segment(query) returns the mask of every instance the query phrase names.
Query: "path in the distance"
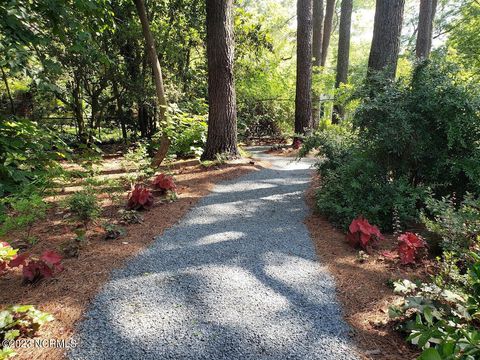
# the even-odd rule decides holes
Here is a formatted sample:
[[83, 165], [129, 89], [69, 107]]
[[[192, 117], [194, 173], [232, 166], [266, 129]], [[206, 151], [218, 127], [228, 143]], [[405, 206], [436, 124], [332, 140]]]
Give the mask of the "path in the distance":
[[303, 197], [310, 181], [311, 171], [309, 161], [296, 162], [291, 159], [261, 155], [256, 149], [255, 155], [271, 162], [273, 166], [218, 185], [205, 197], [176, 225], [157, 238], [153, 245], [128, 262], [125, 268], [114, 272], [112, 278], [94, 300], [78, 330], [77, 338], [78, 346], [68, 354], [71, 359], [142, 359], [243, 359], [356, 359], [354, 348], [348, 340], [348, 328], [342, 319], [340, 306], [336, 299], [333, 279], [318, 261], [308, 232], [303, 222], [309, 211]]

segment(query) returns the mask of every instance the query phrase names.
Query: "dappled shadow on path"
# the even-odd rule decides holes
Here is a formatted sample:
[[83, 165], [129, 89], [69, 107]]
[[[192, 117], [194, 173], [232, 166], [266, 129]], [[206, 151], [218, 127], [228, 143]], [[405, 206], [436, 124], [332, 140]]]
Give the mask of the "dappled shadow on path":
[[354, 351], [348, 341], [348, 328], [343, 322], [340, 309], [336, 301], [333, 279], [318, 262], [303, 220], [308, 212], [302, 195], [310, 180], [310, 171], [305, 164], [282, 163], [282, 168], [266, 169], [217, 186], [211, 194], [205, 198], [178, 224], [164, 233], [152, 246], [130, 261], [124, 269], [115, 271], [112, 279], [94, 301], [84, 321], [79, 328], [79, 347], [69, 355], [75, 359], [108, 359], [121, 357], [127, 359], [354, 359]]

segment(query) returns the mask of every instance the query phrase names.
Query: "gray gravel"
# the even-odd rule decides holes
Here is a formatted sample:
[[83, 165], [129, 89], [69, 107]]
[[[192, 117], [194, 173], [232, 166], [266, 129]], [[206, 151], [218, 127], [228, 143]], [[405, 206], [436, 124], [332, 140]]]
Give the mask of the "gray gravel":
[[356, 359], [354, 347], [349, 340], [349, 329], [342, 318], [340, 307], [335, 296], [334, 281], [325, 268], [318, 263], [309, 234], [303, 222], [308, 213], [303, 194], [308, 185], [311, 171], [309, 161], [295, 162], [289, 159], [263, 155], [256, 147], [254, 155], [270, 161], [274, 167], [266, 169], [217, 185], [211, 194], [204, 198], [175, 226], [156, 239], [155, 243], [132, 260], [122, 269], [114, 272], [111, 279], [93, 301], [83, 322], [79, 325], [76, 337], [79, 345], [68, 354], [70, 359], [276, 359]]

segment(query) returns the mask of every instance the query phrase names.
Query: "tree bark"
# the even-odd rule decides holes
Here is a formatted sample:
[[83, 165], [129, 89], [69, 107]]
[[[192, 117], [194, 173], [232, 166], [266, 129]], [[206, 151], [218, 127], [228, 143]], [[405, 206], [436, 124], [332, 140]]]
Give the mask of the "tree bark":
[[297, 0], [297, 69], [296, 88], [295, 111], [295, 133], [304, 135], [309, 133], [312, 116], [312, 102], [311, 98], [312, 72], [312, 39], [313, 31], [312, 26], [313, 8], [313, 4], [312, 0]]
[[[145, 5], [143, 0], [135, 0], [135, 4], [138, 12], [142, 27], [143, 34], [146, 42], [147, 51], [150, 59], [151, 65], [153, 70], [154, 80], [156, 90], [157, 100], [159, 107], [159, 118], [161, 123], [166, 123], [166, 117], [167, 103], [164, 90], [162, 71], [158, 58], [155, 47], [154, 39], [152, 33], [151, 33]], [[153, 164], [158, 167], [167, 155], [170, 141], [165, 133], [161, 136], [160, 147], [154, 157]]]
[[239, 153], [237, 145], [237, 124], [236, 99], [233, 68], [234, 64], [233, 5], [233, 0], [207, 0], [206, 4], [208, 77], [208, 92], [209, 112], [207, 141], [204, 153], [202, 155], [203, 160], [214, 160], [219, 154], [223, 154], [230, 158], [238, 157]]
[[5, 72], [4, 71], [3, 67], [0, 67], [2, 75], [6, 89], [7, 94], [9, 99], [11, 108], [11, 112], [12, 116], [15, 115], [15, 108], [13, 98], [11, 93], [10, 90], [7, 77]]
[[430, 53], [432, 44], [432, 39], [433, 25], [434, 15], [436, 11], [437, 0], [420, 0], [420, 5], [418, 27], [416, 43], [416, 57], [420, 59], [427, 59]]
[[400, 40], [403, 18], [405, 0], [376, 0], [376, 9], [374, 23], [374, 30], [368, 65], [369, 73], [369, 79], [375, 72], [383, 71], [386, 77], [391, 79], [395, 78], [396, 71], [400, 46]]
[[[350, 42], [351, 22], [353, 6], [353, 0], [342, 0], [341, 7], [341, 12], [339, 34], [339, 39], [337, 59], [337, 69], [335, 87], [337, 90], [342, 83], [346, 84], [348, 80], [349, 57], [350, 47]], [[337, 124], [344, 116], [344, 109], [342, 105], [335, 103], [332, 116], [332, 123]]]
[[335, 9], [335, 0], [327, 0], [326, 7], [324, 23], [323, 34], [322, 50], [321, 59], [321, 65], [323, 68], [326, 64], [328, 54], [328, 50], [330, 42], [333, 24], [333, 17]]
[[[321, 64], [322, 53], [323, 33], [324, 11], [324, 0], [313, 0], [313, 38], [312, 43], [313, 65], [313, 70], [315, 74], [319, 74], [320, 71], [319, 68]], [[312, 129], [317, 129], [320, 119], [320, 103], [321, 99], [320, 94], [318, 90], [314, 90], [312, 93]]]

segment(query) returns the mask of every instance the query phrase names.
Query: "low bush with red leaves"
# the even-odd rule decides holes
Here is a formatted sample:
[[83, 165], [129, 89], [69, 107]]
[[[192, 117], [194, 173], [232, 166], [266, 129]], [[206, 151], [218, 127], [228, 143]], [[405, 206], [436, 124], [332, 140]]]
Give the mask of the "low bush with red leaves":
[[177, 189], [172, 176], [170, 176], [163, 174], [158, 174], [160, 175], [156, 176], [152, 183], [152, 187], [155, 189], [159, 190], [163, 193], [166, 193], [167, 191], [176, 192]]
[[25, 282], [34, 283], [44, 278], [49, 278], [62, 271], [63, 267], [61, 263], [63, 257], [56, 252], [51, 250], [45, 250], [39, 258], [34, 257], [26, 253], [18, 255], [9, 262], [8, 266], [12, 268], [21, 266], [24, 280]]
[[423, 257], [425, 256], [425, 252], [427, 245], [423, 238], [420, 235], [409, 232], [407, 232], [398, 236], [398, 247], [397, 249], [400, 260], [401, 263], [405, 265], [408, 264], [413, 264], [419, 261]]
[[379, 229], [375, 226], [370, 224], [367, 220], [362, 217], [353, 220], [349, 227], [349, 232], [347, 235], [347, 239], [352, 246], [361, 248], [368, 251], [372, 247], [376, 245], [379, 241], [384, 239], [384, 238]]
[[148, 210], [153, 204], [154, 200], [153, 196], [150, 190], [143, 186], [144, 185], [136, 184], [132, 190], [129, 195], [127, 205], [127, 210], [140, 210], [144, 209]]
[[302, 146], [302, 140], [297, 138], [293, 141], [293, 146], [292, 144], [293, 149], [297, 149], [296, 150], [301, 148]]

